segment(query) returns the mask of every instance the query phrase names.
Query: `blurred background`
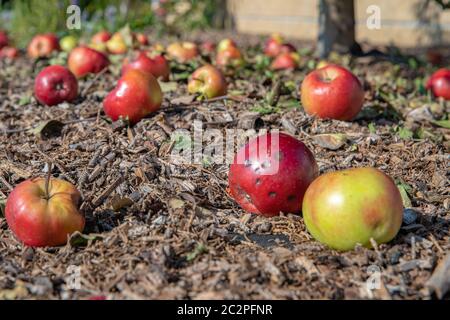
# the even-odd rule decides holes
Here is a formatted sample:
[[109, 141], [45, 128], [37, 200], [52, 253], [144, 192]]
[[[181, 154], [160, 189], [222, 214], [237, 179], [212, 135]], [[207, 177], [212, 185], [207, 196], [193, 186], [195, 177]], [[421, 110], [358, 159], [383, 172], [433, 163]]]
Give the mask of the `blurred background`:
[[[448, 0], [404, 0], [400, 1], [384, 0], [219, 0], [110, 0], [48, 0], [44, 1], [30, 0], [0, 0], [0, 29], [8, 30], [19, 46], [24, 46], [34, 34], [45, 32], [56, 32], [60, 37], [69, 33], [91, 33], [103, 29], [114, 31], [129, 23], [132, 30], [148, 29], [155, 33], [184, 34], [196, 30], [225, 29], [247, 34], [265, 35], [276, 32], [295, 39], [313, 41], [331, 37], [331, 42], [339, 42], [339, 37], [345, 40], [344, 46], [352, 46], [355, 39], [358, 43], [369, 42], [373, 45], [393, 45], [401, 47], [440, 46], [450, 42], [450, 6]], [[65, 8], [72, 3], [78, 5], [82, 11], [82, 30], [69, 30], [65, 27], [67, 16]], [[375, 14], [379, 14], [381, 28], [369, 28], [366, 21]], [[327, 43], [322, 50], [327, 51]]]

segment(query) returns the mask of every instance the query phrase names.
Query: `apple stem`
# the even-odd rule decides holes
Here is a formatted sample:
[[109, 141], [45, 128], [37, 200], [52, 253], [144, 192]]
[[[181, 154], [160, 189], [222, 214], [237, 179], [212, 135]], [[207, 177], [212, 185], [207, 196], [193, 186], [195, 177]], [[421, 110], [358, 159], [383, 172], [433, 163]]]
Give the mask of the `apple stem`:
[[51, 180], [52, 163], [50, 162], [47, 163], [48, 168], [47, 177], [46, 175], [45, 185], [46, 199], [48, 200], [50, 199], [49, 190], [50, 178]]

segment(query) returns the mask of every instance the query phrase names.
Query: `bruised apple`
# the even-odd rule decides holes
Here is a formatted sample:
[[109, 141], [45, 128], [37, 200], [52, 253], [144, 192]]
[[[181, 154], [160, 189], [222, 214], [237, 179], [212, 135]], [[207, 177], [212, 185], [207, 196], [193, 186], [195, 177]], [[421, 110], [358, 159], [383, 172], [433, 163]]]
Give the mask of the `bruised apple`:
[[327, 173], [314, 180], [308, 188], [303, 199], [303, 215], [306, 226], [315, 239], [337, 250], [352, 250], [358, 243], [367, 247], [371, 246], [371, 237], [378, 243], [385, 243], [393, 239], [401, 227], [403, 210], [402, 199], [399, 191], [392, 179], [378, 169], [366, 167], [367, 168], [355, 168]]
[[78, 207], [81, 197], [79, 191], [70, 183], [63, 180], [52, 178], [48, 180], [43, 178], [37, 178], [24, 181], [15, 187], [7, 199], [5, 210], [5, 214], [6, 220], [10, 228], [17, 238], [26, 245], [35, 247], [50, 246], [56, 246], [65, 244], [69, 235], [76, 231], [82, 232], [85, 224], [85, 220]]
[[120, 118], [128, 120], [132, 124], [136, 123], [147, 115], [159, 109], [162, 103], [163, 95], [159, 84], [155, 77], [151, 74], [134, 69], [130, 69], [120, 78], [117, 85], [106, 97], [103, 102], [103, 107], [106, 115], [110, 117], [114, 122]]
[[350, 71], [340, 66], [329, 64], [322, 68], [314, 70], [307, 75], [301, 85], [301, 99], [304, 109], [308, 114], [323, 118], [349, 121], [353, 119], [361, 110], [364, 100], [364, 90], [358, 78]]
[[237, 152], [229, 171], [229, 191], [231, 195], [246, 211], [266, 216], [276, 216], [281, 212], [288, 213], [300, 213], [304, 194], [309, 185], [318, 176], [318, 168], [314, 156], [304, 143], [289, 135], [282, 133], [269, 133], [252, 139]]
[[225, 95], [227, 91], [227, 84], [225, 78], [220, 70], [211, 65], [206, 65], [196, 70], [192, 75], [188, 83], [188, 89], [189, 93], [199, 93], [204, 97], [209, 99], [212, 98]]

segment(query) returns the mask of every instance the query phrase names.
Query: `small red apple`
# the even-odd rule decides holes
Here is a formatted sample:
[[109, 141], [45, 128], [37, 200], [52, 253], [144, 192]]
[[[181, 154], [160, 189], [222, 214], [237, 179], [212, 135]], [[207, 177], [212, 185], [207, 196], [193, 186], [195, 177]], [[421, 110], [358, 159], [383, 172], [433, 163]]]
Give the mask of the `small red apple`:
[[103, 30], [104, 31], [100, 31], [92, 36], [91, 41], [91, 43], [97, 44], [100, 43], [105, 43], [111, 38], [111, 34], [107, 31]]
[[79, 191], [70, 183], [63, 180], [53, 178], [49, 179], [48, 184], [46, 179], [42, 178], [28, 179], [16, 186], [10, 194], [6, 202], [5, 213], [6, 220], [10, 228], [18, 239], [26, 245], [35, 247], [50, 246], [56, 246], [65, 244], [69, 235], [76, 231], [82, 232], [85, 224], [85, 220], [78, 207], [81, 197]]
[[434, 73], [432, 75], [428, 80], [426, 84], [426, 89], [431, 91], [434, 96], [443, 98], [446, 100], [450, 100], [450, 69], [441, 68]]
[[135, 36], [135, 38], [140, 45], [144, 46], [148, 46], [149, 45], [148, 36], [142, 33], [136, 33]]
[[236, 47], [229, 47], [229, 48], [222, 50], [217, 53], [216, 60], [216, 65], [222, 68], [236, 68], [241, 67], [244, 63], [240, 50]]
[[6, 58], [13, 59], [18, 57], [19, 55], [19, 50], [16, 48], [7, 46], [0, 49], [0, 58]]
[[100, 52], [88, 47], [81, 46], [72, 50], [69, 55], [68, 60], [68, 66], [70, 71], [78, 78], [82, 77], [90, 73], [98, 73], [109, 65], [109, 60], [106, 55]]
[[57, 65], [49, 66], [40, 71], [35, 80], [34, 91], [37, 100], [43, 104], [50, 106], [58, 104], [65, 101], [69, 102], [74, 100], [78, 94], [78, 85], [76, 77], [65, 67]]
[[204, 97], [208, 99], [216, 97], [225, 95], [227, 91], [227, 84], [225, 78], [220, 70], [211, 65], [206, 65], [194, 71], [188, 83], [188, 93], [200, 93]]
[[104, 111], [114, 122], [120, 118], [127, 119], [132, 124], [136, 123], [149, 114], [156, 111], [160, 108], [162, 102], [163, 96], [159, 83], [152, 74], [139, 71], [140, 70], [130, 69], [120, 78], [117, 85], [106, 97], [103, 102]]
[[7, 33], [4, 31], [0, 30], [0, 49], [9, 45], [9, 39]]
[[189, 61], [193, 59], [199, 55], [198, 51], [197, 46], [195, 43], [189, 42], [183, 42], [181, 43], [174, 43], [170, 44], [167, 48], [167, 52], [169, 57], [181, 63], [184, 63]]
[[161, 55], [149, 55], [149, 52], [141, 51], [138, 55], [136, 59], [129, 63], [126, 60], [122, 69], [122, 74], [126, 73], [129, 69], [136, 69], [145, 72], [149, 72], [158, 79], [161, 79], [166, 82], [169, 78], [170, 73], [170, 69], [168, 61]]
[[237, 44], [232, 39], [228, 38], [224, 39], [223, 39], [218, 43], [217, 47], [217, 51], [218, 53], [222, 51], [228, 50], [231, 48], [237, 48]]
[[274, 57], [278, 56], [281, 52], [281, 48], [284, 42], [284, 40], [280, 34], [276, 33], [272, 34], [270, 38], [266, 41], [264, 49], [265, 56]]
[[51, 33], [45, 34], [39, 34], [33, 37], [27, 48], [28, 55], [32, 58], [46, 57], [50, 56], [52, 52], [60, 50], [59, 42], [57, 36]]
[[214, 42], [210, 41], [204, 41], [201, 45], [201, 52], [204, 54], [210, 54], [214, 52], [216, 48]]
[[275, 216], [281, 212], [290, 213], [300, 213], [304, 193], [308, 186], [318, 176], [318, 167], [311, 151], [300, 141], [284, 133], [269, 133], [250, 140], [247, 144], [238, 151], [230, 168], [229, 175], [229, 191], [232, 196], [246, 211], [267, 216]]
[[364, 99], [364, 90], [358, 78], [352, 73], [343, 67], [336, 65], [328, 65], [322, 68], [314, 70], [307, 75], [301, 85], [301, 100], [304, 108], [307, 113], [321, 118], [325, 118], [350, 121], [358, 114], [362, 107]]
[[298, 54], [293, 52], [287, 52], [285, 53], [280, 53], [274, 60], [271, 65], [271, 68], [275, 70], [292, 69], [294, 69], [298, 67], [299, 62], [300, 58]]
[[402, 199], [399, 191], [392, 179], [376, 168], [353, 168], [340, 171], [327, 173], [319, 177], [311, 183], [305, 194], [303, 202], [303, 215], [306, 226], [310, 233], [319, 241], [335, 249], [342, 250], [352, 250], [357, 243], [367, 247], [371, 246], [371, 237], [378, 243], [384, 243], [393, 239], [401, 227], [403, 215]]

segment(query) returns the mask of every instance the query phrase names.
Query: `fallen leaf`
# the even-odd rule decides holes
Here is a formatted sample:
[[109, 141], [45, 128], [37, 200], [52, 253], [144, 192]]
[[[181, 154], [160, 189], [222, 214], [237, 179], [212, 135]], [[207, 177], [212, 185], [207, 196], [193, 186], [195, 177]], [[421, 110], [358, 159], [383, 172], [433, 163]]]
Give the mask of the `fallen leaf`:
[[437, 120], [435, 121], [431, 121], [431, 123], [435, 124], [437, 126], [442, 127], [448, 129], [450, 129], [450, 120]]
[[69, 241], [70, 245], [74, 247], [83, 246], [87, 246], [91, 241], [91, 243], [95, 241], [102, 240], [104, 236], [97, 234], [88, 234], [90, 235], [83, 234], [77, 231], [78, 232], [75, 232], [70, 236]]
[[432, 292], [435, 292], [438, 298], [441, 300], [450, 289], [450, 255], [447, 255], [438, 265], [434, 271], [431, 277], [427, 282], [427, 286], [431, 289]]
[[412, 207], [412, 204], [410, 199], [409, 198], [407, 190], [404, 184], [398, 184], [397, 187], [401, 195], [402, 199], [403, 205], [405, 208], [408, 208]]
[[49, 120], [41, 123], [36, 127], [29, 131], [38, 136], [39, 136], [43, 139], [47, 139], [52, 137], [56, 137], [60, 135], [64, 125], [63, 123], [57, 120]]
[[173, 104], [178, 105], [176, 104], [188, 105], [194, 101], [196, 97], [195, 95], [186, 95], [182, 96], [175, 98], [171, 100], [171, 104]]
[[313, 141], [318, 145], [324, 148], [332, 150], [336, 150], [343, 146], [346, 142], [348, 137], [344, 134], [320, 134], [318, 135], [313, 136]]
[[159, 81], [159, 84], [163, 93], [165, 93], [175, 91], [178, 89], [178, 83], [176, 82], [165, 82]]

